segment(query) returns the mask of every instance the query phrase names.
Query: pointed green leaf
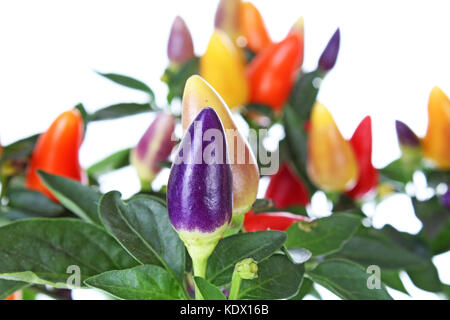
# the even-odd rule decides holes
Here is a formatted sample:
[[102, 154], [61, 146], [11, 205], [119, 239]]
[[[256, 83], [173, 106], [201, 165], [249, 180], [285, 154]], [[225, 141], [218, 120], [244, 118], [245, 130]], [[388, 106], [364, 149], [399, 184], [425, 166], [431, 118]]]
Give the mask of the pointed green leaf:
[[154, 93], [152, 89], [147, 85], [143, 82], [134, 78], [124, 75], [112, 73], [104, 73], [96, 72], [100, 75], [114, 82], [123, 86], [145, 92], [148, 94], [154, 99]]
[[116, 152], [112, 154], [104, 159], [94, 164], [87, 169], [87, 172], [90, 177], [96, 180], [102, 175], [129, 165], [129, 160], [131, 148], [127, 148]]
[[208, 281], [202, 278], [198, 277], [194, 277], [195, 282], [201, 294], [205, 300], [226, 300], [226, 298], [222, 291]]
[[93, 113], [89, 116], [89, 121], [94, 121], [109, 120], [116, 119], [124, 117], [153, 111], [152, 106], [148, 103], [118, 103], [120, 104], [115, 104], [98, 110]]

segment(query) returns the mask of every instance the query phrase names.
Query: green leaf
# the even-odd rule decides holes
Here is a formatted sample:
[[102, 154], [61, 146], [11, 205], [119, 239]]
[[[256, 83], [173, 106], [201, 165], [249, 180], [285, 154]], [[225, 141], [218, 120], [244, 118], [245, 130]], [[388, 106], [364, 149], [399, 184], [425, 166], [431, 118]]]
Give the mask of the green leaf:
[[385, 269], [381, 270], [381, 278], [383, 283], [387, 286], [393, 289], [397, 290], [406, 294], [409, 295], [409, 294], [404, 286], [402, 281], [400, 278], [399, 274], [399, 270], [388, 270]]
[[59, 216], [65, 212], [64, 208], [60, 205], [54, 202], [42, 193], [32, 190], [14, 187], [7, 190], [8, 204], [8, 208], [13, 211], [20, 212], [24, 214], [23, 218], [38, 217], [54, 217]]
[[143, 82], [134, 78], [127, 76], [119, 74], [111, 73], [104, 73], [96, 72], [100, 75], [114, 82], [123, 86], [141, 91], [142, 91], [150, 95], [153, 101], [154, 99], [154, 93], [152, 89], [147, 85]]
[[245, 107], [245, 111], [249, 111], [258, 113], [269, 118], [273, 120], [275, 117], [273, 110], [270, 106], [262, 104], [247, 104]]
[[98, 110], [93, 113], [89, 116], [89, 121], [93, 121], [110, 120], [138, 114], [154, 111], [150, 103], [120, 103], [119, 104], [115, 104]]
[[28, 284], [24, 282], [7, 280], [0, 279], [0, 300], [4, 300], [16, 291], [26, 287]]
[[412, 180], [412, 176], [414, 172], [406, 169], [404, 164], [401, 159], [397, 159], [389, 164], [383, 168], [379, 170], [380, 174], [381, 180], [393, 181], [399, 183], [405, 184]]
[[101, 194], [100, 192], [89, 187], [85, 186], [74, 180], [67, 178], [47, 173], [40, 170], [38, 172], [43, 182], [52, 193], [61, 203], [61, 204], [84, 220], [93, 223], [100, 224], [100, 220], [98, 216], [97, 209]]
[[419, 201], [415, 198], [412, 199], [413, 205], [417, 218], [421, 220], [423, 227], [421, 231], [421, 236], [429, 246], [433, 254], [439, 254], [450, 250], [450, 211], [442, 205], [439, 199], [435, 196], [425, 201]]
[[311, 293], [314, 289], [313, 285], [313, 281], [307, 278], [304, 278], [301, 285], [299, 290], [297, 294], [289, 299], [290, 300], [301, 300], [307, 295]]
[[298, 78], [295, 84], [291, 94], [289, 102], [294, 108], [297, 113], [302, 120], [308, 120], [310, 117], [311, 111], [316, 100], [319, 90], [320, 84], [325, 74], [319, 71], [320, 70], [316, 70], [308, 73], [305, 73]]
[[198, 277], [194, 277], [195, 282], [201, 294], [205, 300], [226, 300], [226, 299], [225, 295], [221, 292], [222, 291], [206, 280], [202, 278]]
[[177, 300], [182, 297], [180, 288], [176, 280], [164, 269], [153, 265], [144, 265], [128, 269], [109, 271], [90, 278], [84, 281], [88, 286], [99, 289], [120, 299], [137, 300]]
[[317, 219], [311, 222], [301, 221], [292, 225], [287, 231], [288, 238], [286, 242], [286, 248], [304, 248], [310, 251], [314, 257], [315, 256], [329, 254], [335, 252], [342, 248], [345, 242], [348, 241], [361, 225], [361, 218], [355, 215], [344, 213], [340, 213], [328, 217]]
[[166, 69], [164, 74], [162, 80], [167, 83], [169, 91], [168, 94], [167, 99], [169, 103], [175, 98], [181, 99], [183, 95], [185, 84], [188, 78], [193, 75], [199, 73], [199, 57], [195, 57], [185, 63], [180, 69], [174, 70], [170, 67]]
[[414, 284], [421, 289], [431, 292], [441, 292], [443, 288], [442, 289], [442, 284], [439, 278], [439, 275], [437, 270], [433, 263], [432, 264], [431, 260], [425, 263], [414, 268], [409, 268], [407, 271], [409, 277]]
[[0, 228], [0, 279], [13, 280], [39, 284], [46, 284], [61, 288], [67, 287], [66, 281], [74, 273], [67, 273], [68, 267], [75, 265], [80, 268], [81, 282], [87, 278], [109, 270], [129, 268], [137, 264], [116, 242], [107, 232], [97, 226], [75, 219], [51, 219], [37, 218], [14, 222]]
[[125, 249], [138, 261], [143, 264], [154, 264], [166, 268], [169, 272], [174, 274], [175, 278], [183, 284], [185, 265], [185, 248], [183, 242], [179, 239], [178, 235], [171, 225], [166, 208], [161, 202], [150, 196], [146, 196], [142, 195], [134, 197], [127, 202], [123, 202], [120, 197], [120, 193], [115, 190], [104, 195], [100, 200], [99, 211], [102, 221], [105, 226]]
[[349, 261], [338, 259], [330, 259], [322, 262], [314, 269], [307, 272], [310, 278], [315, 282], [323, 286], [341, 298], [351, 300], [390, 300], [392, 299], [383, 286], [379, 289], [369, 289], [368, 284], [368, 278], [373, 275], [367, 272], [362, 266]]
[[22, 160], [29, 157], [34, 149], [35, 144], [40, 134], [36, 134], [17, 141], [6, 146], [4, 146], [3, 151], [1, 157], [1, 162], [3, 163], [9, 160]]
[[299, 290], [304, 274], [304, 264], [294, 264], [287, 256], [280, 254], [276, 254], [258, 264], [258, 278], [251, 280], [243, 280], [241, 286], [239, 293], [239, 299], [254, 299], [258, 300], [277, 299], [287, 299], [297, 294]]
[[208, 260], [206, 279], [217, 286], [221, 286], [230, 283], [235, 264], [240, 261], [246, 258], [253, 258], [255, 261], [260, 262], [271, 255], [282, 246], [286, 239], [286, 233], [278, 231], [259, 231], [257, 232], [243, 233], [227, 237], [220, 241]]
[[129, 165], [129, 160], [131, 148], [127, 148], [116, 152], [112, 154], [106, 158], [94, 164], [87, 169], [87, 172], [90, 177], [96, 180], [102, 175], [107, 173], [124, 167]]

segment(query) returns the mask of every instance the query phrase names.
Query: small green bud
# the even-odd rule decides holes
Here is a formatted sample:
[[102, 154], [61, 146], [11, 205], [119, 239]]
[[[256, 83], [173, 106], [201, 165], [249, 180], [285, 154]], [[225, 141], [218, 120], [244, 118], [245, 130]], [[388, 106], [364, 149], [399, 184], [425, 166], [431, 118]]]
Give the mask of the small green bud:
[[247, 258], [239, 262], [235, 265], [235, 271], [240, 275], [238, 276], [242, 279], [250, 280], [254, 279], [258, 277], [257, 270], [258, 272], [258, 267], [256, 263], [256, 261], [251, 258]]

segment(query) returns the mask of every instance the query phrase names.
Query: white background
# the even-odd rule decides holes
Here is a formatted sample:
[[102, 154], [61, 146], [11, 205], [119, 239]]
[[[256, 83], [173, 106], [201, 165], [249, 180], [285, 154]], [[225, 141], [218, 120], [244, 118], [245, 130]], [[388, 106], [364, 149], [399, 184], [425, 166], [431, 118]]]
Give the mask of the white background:
[[[16, 1], [0, 1], [0, 141], [6, 144], [28, 135], [45, 130], [58, 114], [81, 102], [91, 111], [115, 103], [128, 101], [144, 102], [145, 96], [138, 92], [122, 88], [99, 77], [94, 71], [122, 73], [143, 80], [155, 90], [159, 102], [163, 104], [167, 89], [159, 79], [167, 64], [166, 47], [169, 29], [175, 16], [180, 15], [185, 19], [193, 35], [196, 54], [202, 54], [213, 29], [213, 20], [217, 1], [111, 1]], [[318, 99], [330, 109], [345, 137], [349, 138], [361, 119], [368, 114], [372, 116], [374, 135], [374, 165], [381, 167], [399, 156], [393, 121], [400, 118], [421, 135], [425, 133], [427, 122], [427, 99], [432, 87], [437, 85], [450, 94], [450, 46], [449, 37], [450, 25], [448, 1], [284, 1], [254, 0], [254, 4], [259, 8], [274, 40], [280, 40], [299, 16], [305, 18], [305, 70], [314, 69], [322, 50], [337, 27], [341, 28], [341, 48], [336, 66], [323, 83]], [[87, 166], [116, 150], [134, 145], [152, 120], [151, 115], [142, 115], [120, 120], [90, 125], [81, 153], [82, 165]], [[390, 199], [379, 211], [379, 226], [388, 221], [408, 232], [416, 232], [421, 224], [414, 218], [407, 198]], [[138, 191], [139, 185], [133, 169], [129, 168], [107, 177], [103, 180], [105, 189], [119, 189], [126, 195]], [[450, 284], [449, 254], [436, 257], [442, 279]], [[434, 298], [430, 294], [408, 287], [414, 298]], [[408, 298], [404, 295], [394, 293], [399, 298]], [[416, 181], [420, 188], [420, 175]]]

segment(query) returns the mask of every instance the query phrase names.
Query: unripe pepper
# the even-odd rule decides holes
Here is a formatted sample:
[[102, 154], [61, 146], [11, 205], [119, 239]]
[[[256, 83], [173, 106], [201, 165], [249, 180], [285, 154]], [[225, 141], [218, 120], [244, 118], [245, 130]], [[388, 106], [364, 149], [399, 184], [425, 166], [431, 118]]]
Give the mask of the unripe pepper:
[[290, 33], [285, 39], [280, 42], [272, 44], [259, 53], [249, 64], [247, 70], [247, 75], [250, 87], [250, 102], [266, 104], [276, 110], [280, 110], [289, 97], [294, 84], [296, 75], [303, 62], [303, 49], [302, 38], [296, 33]]
[[429, 97], [428, 110], [428, 126], [426, 134], [422, 141], [423, 154], [439, 169], [445, 170], [450, 169], [450, 100], [440, 88], [434, 87]]
[[233, 178], [233, 216], [238, 216], [248, 211], [251, 207], [256, 199], [259, 181], [259, 170], [255, 158], [251, 149], [246, 141], [242, 136], [233, 121], [231, 113], [225, 102], [221, 98], [215, 90], [203, 79], [200, 76], [194, 75], [187, 80], [185, 87], [182, 104], [182, 121], [183, 131], [187, 131], [188, 127], [200, 110], [207, 107], [212, 107], [218, 114], [225, 129], [228, 146], [228, 153], [231, 163], [231, 167]]
[[215, 30], [210, 40], [205, 53], [200, 59], [200, 75], [216, 89], [231, 109], [244, 105], [248, 99], [248, 86], [245, 74], [244, 55], [239, 53], [238, 49], [224, 32], [219, 30]]
[[214, 24], [215, 28], [224, 31], [229, 37], [234, 42], [238, 37], [240, 35], [239, 24], [240, 0], [220, 0], [219, 4], [216, 11]]
[[269, 184], [264, 197], [273, 201], [276, 208], [283, 209], [292, 206], [300, 205], [305, 206], [310, 202], [307, 188], [299, 178], [292, 170], [287, 163], [283, 163], [278, 172], [271, 176]]
[[[227, 228], [232, 216], [232, 175], [230, 166], [227, 160], [227, 150], [225, 134], [222, 124], [216, 112], [211, 108], [204, 108], [198, 114], [187, 130], [183, 138], [178, 152], [170, 173], [167, 189], [167, 207], [171, 223], [185, 244], [192, 259], [195, 276], [204, 277], [206, 269], [207, 260]], [[214, 134], [214, 139], [206, 137], [210, 133]]]
[[159, 163], [167, 159], [170, 155], [173, 148], [177, 143], [176, 139], [172, 140], [172, 136], [175, 126], [175, 119], [172, 115], [165, 112], [160, 112], [139, 141], [136, 147], [130, 152], [130, 162], [136, 169], [144, 190], [148, 190], [152, 181], [161, 170]]
[[180, 65], [184, 63], [194, 57], [194, 53], [193, 44], [192, 38], [188, 28], [185, 22], [181, 17], [177, 16], [174, 21], [172, 25], [169, 37], [168, 45], [167, 50], [167, 54], [170, 62], [174, 65]]
[[356, 185], [349, 191], [347, 193], [352, 199], [360, 199], [375, 189], [378, 183], [378, 171], [373, 167], [371, 159], [372, 157], [372, 137], [371, 120], [370, 115], [364, 118], [356, 129], [350, 141], [350, 143], [353, 148], [359, 167], [359, 176]]
[[262, 17], [260, 13], [256, 7], [252, 3], [248, 2], [241, 2], [240, 6], [239, 17], [239, 21], [240, 29], [242, 34], [246, 39], [248, 48], [255, 53], [258, 53], [272, 43]]
[[255, 214], [251, 211], [245, 214], [244, 224], [244, 228], [246, 232], [262, 231], [269, 230], [275, 230], [284, 231], [288, 229], [293, 223], [300, 221], [311, 221], [307, 217], [294, 214], [287, 212], [275, 212], [261, 213]]
[[344, 139], [337, 127], [332, 116], [325, 106], [317, 102], [313, 108], [310, 121], [311, 127], [309, 131], [307, 146], [307, 171], [310, 179], [316, 186], [326, 191], [335, 192], [339, 192], [346, 191], [354, 187], [358, 177], [358, 167], [355, 155], [349, 142]]
[[26, 187], [43, 193], [54, 201], [58, 201], [49, 190], [45, 187], [38, 174], [38, 170], [84, 182], [85, 176], [79, 162], [79, 149], [83, 140], [84, 129], [82, 116], [78, 110], [75, 109], [62, 113], [52, 124], [47, 131], [41, 134], [38, 139], [32, 154], [27, 170], [25, 183]]
[[336, 62], [338, 53], [339, 52], [340, 42], [340, 32], [339, 27], [335, 32], [332, 37], [329, 41], [320, 58], [318, 64], [318, 69], [324, 72], [327, 72], [331, 70], [334, 66]]

